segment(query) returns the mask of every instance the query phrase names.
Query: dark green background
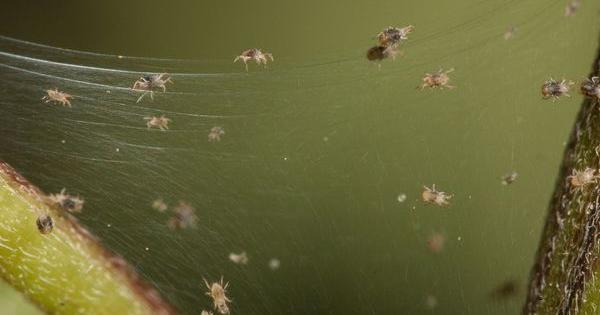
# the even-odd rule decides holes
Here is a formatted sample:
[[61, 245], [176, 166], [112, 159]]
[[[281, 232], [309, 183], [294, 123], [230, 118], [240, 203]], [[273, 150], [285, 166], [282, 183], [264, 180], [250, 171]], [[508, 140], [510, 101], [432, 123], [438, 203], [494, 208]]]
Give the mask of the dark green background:
[[[49, 64], [7, 56], [0, 57], [1, 63], [54, 76], [49, 78], [0, 67], [3, 114], [0, 118], [0, 156], [47, 192], [56, 192], [64, 187], [85, 197], [87, 206], [79, 218], [114, 250], [123, 255], [185, 314], [198, 314], [211, 303], [203, 294], [202, 277], [229, 280], [233, 314], [513, 314], [519, 311], [564, 146], [582, 97], [576, 93], [557, 102], [541, 100], [540, 85], [550, 77], [583, 80], [597, 49], [599, 3], [585, 1], [575, 17], [564, 18], [564, 1], [298, 1], [100, 1], [15, 1], [3, 4], [0, 14], [0, 34], [53, 46], [114, 55], [193, 59], [189, 61], [165, 61], [81, 55], [27, 46], [13, 47], [4, 41], [2, 51], [34, 58], [106, 68], [212, 74], [187, 76], [175, 74], [169, 90], [180, 94], [157, 95], [157, 100], [135, 104], [136, 95], [116, 88], [108, 100], [104, 89], [55, 78], [60, 77], [126, 87], [140, 76]], [[415, 25], [400, 59], [383, 62], [380, 70], [363, 56], [374, 43], [374, 35], [387, 25]], [[198, 229], [174, 232], [165, 227], [166, 216], [150, 208], [151, 201], [160, 196], [172, 205], [182, 198], [195, 205], [199, 218]], [[276, 60], [265, 70], [251, 65], [249, 74], [231, 60], [240, 52], [254, 46], [273, 53]], [[454, 90], [415, 90], [425, 72], [437, 71], [440, 67], [457, 69], [451, 74]], [[455, 195], [448, 210], [424, 205], [419, 201], [421, 186], [434, 184]], [[72, 110], [43, 105], [39, 101], [44, 89], [59, 86], [76, 96]], [[169, 133], [147, 131], [141, 117], [162, 113], [174, 119]], [[500, 302], [490, 298], [490, 291], [508, 279], [516, 279], [519, 295]], [[440, 254], [429, 253], [426, 243], [433, 231], [446, 235], [446, 246]], [[209, 129], [217, 124], [227, 130], [222, 142], [210, 144], [205, 140]], [[227, 254], [247, 250], [251, 263], [242, 267], [230, 263]], [[499, 177], [515, 169], [521, 176], [512, 186], [501, 186]], [[266, 265], [271, 256], [280, 258], [282, 267], [273, 273]], [[506, 42], [501, 35], [512, 25], [518, 28], [515, 38]], [[429, 309], [425, 302], [428, 295], [437, 297], [437, 308]], [[401, 192], [409, 197], [403, 204], [395, 199]], [[9, 298], [2, 305], [9, 313], [13, 303]]]

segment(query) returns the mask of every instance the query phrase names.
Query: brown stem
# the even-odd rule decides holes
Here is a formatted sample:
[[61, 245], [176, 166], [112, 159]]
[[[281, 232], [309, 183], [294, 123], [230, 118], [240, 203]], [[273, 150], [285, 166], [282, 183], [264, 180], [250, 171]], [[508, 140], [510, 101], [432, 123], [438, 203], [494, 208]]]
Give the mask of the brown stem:
[[[596, 313], [600, 305], [600, 282], [596, 282], [596, 273], [600, 271], [600, 246], [599, 242], [600, 224], [600, 180], [596, 179], [588, 185], [581, 187], [576, 187], [570, 183], [569, 178], [573, 170], [594, 169], [597, 175], [600, 164], [600, 107], [597, 98], [586, 98], [582, 105], [565, 151], [563, 161], [549, 209], [546, 222], [538, 250], [534, 267], [532, 271], [527, 300], [523, 310], [523, 314], [549, 314]], [[590, 77], [600, 75], [600, 49], [593, 65]]]

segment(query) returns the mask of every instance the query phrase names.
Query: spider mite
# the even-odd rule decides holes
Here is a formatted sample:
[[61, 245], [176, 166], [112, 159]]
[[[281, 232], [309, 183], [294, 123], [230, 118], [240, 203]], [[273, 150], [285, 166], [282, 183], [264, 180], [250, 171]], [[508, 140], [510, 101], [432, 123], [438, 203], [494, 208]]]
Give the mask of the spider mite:
[[437, 299], [436, 297], [432, 295], [428, 295], [426, 298], [425, 305], [430, 309], [434, 309], [437, 305]]
[[154, 90], [158, 89], [162, 89], [163, 92], [166, 92], [166, 83], [173, 83], [171, 79], [169, 74], [166, 73], [156, 74], [145, 75], [133, 83], [132, 90], [143, 91], [143, 94], [138, 98], [136, 102], [140, 102], [143, 97], [148, 93], [150, 94], [150, 98], [153, 99], [153, 94]]
[[44, 214], [42, 215], [41, 215], [37, 218], [36, 223], [38, 229], [41, 234], [48, 234], [53, 230], [54, 224], [53, 219], [49, 216]]
[[571, 184], [573, 186], [578, 188], [586, 186], [590, 184], [596, 183], [598, 178], [600, 178], [600, 175], [596, 175], [596, 170], [588, 167], [581, 171], [574, 169], [572, 171], [572, 175], [568, 176], [567, 179]]
[[229, 258], [233, 263], [237, 264], [246, 265], [248, 262], [248, 257], [245, 251], [244, 251], [239, 254], [231, 253], [229, 254]]
[[225, 132], [223, 128], [218, 126], [212, 127], [208, 135], [208, 141], [211, 142], [220, 141], [222, 136], [226, 133]]
[[154, 116], [150, 117], [144, 117], [143, 119], [147, 121], [147, 128], [149, 129], [154, 127], [159, 129], [162, 131], [169, 130], [168, 125], [171, 120], [172, 119], [166, 118], [163, 114], [159, 117]]
[[65, 210], [71, 213], [77, 213], [81, 212], [84, 204], [84, 200], [78, 196], [73, 196], [66, 193], [66, 189], [64, 188], [57, 194], [49, 194], [46, 199], [52, 204], [57, 206], [64, 210]]
[[399, 45], [402, 41], [407, 39], [407, 35], [414, 30], [414, 26], [408, 24], [408, 26], [401, 28], [391, 26], [385, 29], [377, 35], [377, 39], [380, 46], [387, 47], [394, 47]]
[[160, 199], [157, 199], [152, 202], [152, 208], [160, 212], [164, 212], [166, 211], [168, 207], [166, 203], [164, 202], [162, 198], [158, 198]]
[[518, 173], [513, 171], [514, 172], [512, 172], [501, 177], [501, 181], [502, 185], [509, 185], [516, 181], [516, 180], [518, 177]]
[[221, 314], [229, 314], [230, 312], [227, 303], [232, 301], [226, 296], [227, 291], [226, 290], [229, 283], [223, 283], [223, 277], [221, 277], [220, 282], [214, 282], [210, 285], [207, 280], [203, 278], [205, 284], [209, 291], [205, 293], [205, 294], [213, 299], [214, 309], [218, 311]]
[[429, 236], [429, 237], [427, 241], [427, 246], [429, 250], [433, 253], [438, 253], [442, 251], [445, 243], [445, 236], [439, 233], [434, 233]]
[[394, 47], [375, 46], [370, 48], [367, 52], [366, 56], [369, 61], [380, 61], [387, 58], [391, 57], [393, 61], [395, 59], [397, 55], [401, 54], [401, 53], [398, 49]]
[[180, 201], [179, 205], [172, 210], [174, 214], [169, 220], [166, 224], [172, 229], [181, 229], [192, 228], [196, 227], [197, 217], [195, 214], [195, 209], [189, 204], [185, 202]]
[[515, 280], [508, 280], [500, 284], [490, 292], [490, 297], [495, 298], [493, 299], [501, 300], [509, 298], [517, 295], [518, 291], [518, 286]]
[[433, 204], [438, 206], [445, 207], [450, 205], [449, 200], [454, 196], [445, 192], [435, 190], [437, 189], [433, 183], [432, 188], [426, 187], [428, 186], [423, 186], [424, 189], [422, 193], [422, 200], [427, 203]]
[[450, 80], [448, 74], [455, 70], [452, 68], [446, 71], [441, 69], [437, 72], [432, 74], [426, 73], [421, 82], [423, 82], [419, 89], [424, 89], [425, 87], [434, 88], [438, 88], [442, 89], [445, 87], [451, 89], [455, 87], [448, 84]]
[[565, 8], [565, 16], [567, 17], [574, 16], [576, 12], [581, 5], [581, 0], [573, 0], [568, 3]]
[[571, 81], [567, 81], [564, 79], [560, 82], [550, 78], [550, 80], [545, 81], [541, 89], [543, 99], [547, 99], [551, 98], [555, 100], [562, 96], [570, 96], [568, 93], [571, 85], [575, 83]]
[[599, 99], [600, 99], [600, 78], [597, 76], [593, 76], [595, 77], [587, 78], [581, 83], [580, 90], [582, 94], [588, 97]]
[[238, 56], [234, 59], [234, 63], [241, 59], [244, 62], [246, 71], [248, 71], [248, 66], [247, 61], [253, 60], [260, 65], [261, 63], [266, 66], [269, 57], [270, 61], [274, 61], [273, 55], [271, 53], [263, 52], [260, 49], [254, 48], [248, 49], [244, 51]]
[[46, 94], [48, 94], [41, 98], [45, 103], [49, 103], [52, 102], [67, 107], [71, 107], [70, 98], [72, 98], [72, 95], [60, 91], [56, 88], [53, 90], [46, 90]]
[[504, 33], [503, 37], [505, 40], [509, 40], [512, 39], [515, 35], [517, 31], [517, 28], [513, 26], [512, 26]]

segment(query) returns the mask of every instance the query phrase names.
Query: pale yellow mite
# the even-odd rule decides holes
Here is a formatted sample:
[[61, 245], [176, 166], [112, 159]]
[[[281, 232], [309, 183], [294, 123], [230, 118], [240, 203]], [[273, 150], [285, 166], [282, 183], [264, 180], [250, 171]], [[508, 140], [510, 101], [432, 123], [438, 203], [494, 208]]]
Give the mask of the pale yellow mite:
[[248, 257], [245, 251], [242, 252], [238, 254], [234, 253], [230, 253], [229, 256], [229, 258], [233, 263], [241, 265], [246, 265], [248, 262]]
[[419, 89], [430, 88], [438, 88], [442, 89], [445, 88], [452, 89], [456, 87], [449, 84], [450, 78], [448, 74], [454, 71], [454, 67], [450, 69], [445, 71], [441, 69], [437, 72], [432, 74], [430, 73], [426, 73], [422, 80], [422, 84]]
[[225, 131], [222, 127], [216, 126], [212, 128], [211, 129], [208, 135], [208, 141], [211, 142], [217, 142], [221, 140], [221, 135], [222, 137], [225, 133]]
[[581, 171], [574, 169], [572, 171], [572, 175], [568, 176], [567, 178], [572, 186], [577, 187], [582, 187], [586, 186], [590, 184], [596, 183], [600, 176], [596, 174], [596, 170], [588, 167]]
[[144, 120], [148, 121], [147, 122], [147, 127], [148, 129], [153, 128], [157, 128], [161, 130], [162, 131], [168, 130], [169, 129], [168, 125], [171, 120], [172, 119], [166, 118], [164, 115], [159, 117], [154, 116], [148, 117], [144, 117]]
[[449, 200], [454, 196], [445, 192], [436, 190], [435, 184], [433, 184], [431, 189], [427, 186], [423, 186], [424, 189], [422, 193], [422, 199], [424, 202], [432, 204], [443, 207], [449, 206], [450, 204]]
[[230, 283], [223, 283], [223, 277], [221, 277], [220, 282], [214, 282], [210, 285], [207, 280], [203, 278], [205, 284], [209, 291], [205, 293], [205, 294], [213, 299], [214, 310], [215, 309], [221, 314], [229, 314], [230, 312], [227, 303], [232, 301], [226, 296], [228, 285]]
[[152, 203], [152, 208], [160, 212], [164, 212], [167, 210], [168, 206], [164, 201], [162, 198], [161, 198], [154, 200]]
[[72, 96], [71, 95], [64, 92], [59, 91], [56, 87], [54, 90], [46, 90], [47, 95], [41, 98], [43, 99], [45, 103], [49, 103], [51, 102], [59, 104], [66, 107], [71, 107], [70, 98], [72, 98]]
[[238, 61], [238, 60], [242, 60], [245, 65], [246, 72], [248, 70], [248, 66], [247, 61], [254, 60], [257, 64], [261, 64], [266, 65], [269, 59], [274, 62], [274, 58], [272, 54], [267, 52], [263, 52], [259, 49], [255, 48], [251, 48], [244, 51], [238, 56], [234, 59], [234, 63]]

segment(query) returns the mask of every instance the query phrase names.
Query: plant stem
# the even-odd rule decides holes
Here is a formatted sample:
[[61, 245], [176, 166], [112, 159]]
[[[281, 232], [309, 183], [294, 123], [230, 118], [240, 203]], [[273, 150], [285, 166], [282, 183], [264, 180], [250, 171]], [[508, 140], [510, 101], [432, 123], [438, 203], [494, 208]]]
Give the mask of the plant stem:
[[[7, 164], [0, 161], [0, 276], [24, 294], [40, 308], [50, 314], [126, 314], [130, 315], [145, 314], [175, 314], [174, 309], [162, 300], [157, 291], [145, 284], [123, 259], [104, 249], [92, 235], [77, 223], [72, 216], [44, 202], [45, 196], [39, 189], [32, 185]], [[50, 233], [42, 234], [38, 229], [36, 221], [40, 215], [48, 215], [53, 219], [54, 227]]]

